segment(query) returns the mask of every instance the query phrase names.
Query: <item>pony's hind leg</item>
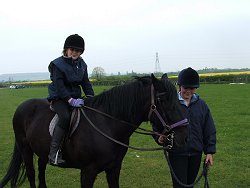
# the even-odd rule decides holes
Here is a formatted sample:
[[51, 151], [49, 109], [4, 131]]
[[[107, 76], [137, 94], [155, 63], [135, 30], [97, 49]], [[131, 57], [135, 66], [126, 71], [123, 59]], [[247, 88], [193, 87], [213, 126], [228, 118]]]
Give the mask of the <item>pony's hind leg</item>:
[[107, 182], [108, 182], [109, 188], [119, 188], [119, 179], [120, 175], [121, 165], [117, 165], [119, 166], [106, 170], [105, 170]]
[[24, 163], [26, 168], [26, 172], [30, 185], [31, 188], [35, 188], [36, 187], [35, 182], [35, 171], [33, 163], [33, 154], [34, 154], [30, 147], [27, 145], [25, 146], [24, 146], [22, 154]]
[[46, 183], [45, 177], [45, 173], [46, 169], [47, 161], [42, 159], [42, 158], [39, 157], [38, 162], [38, 172], [39, 170], [38, 174], [39, 182], [39, 186], [37, 187], [42, 188], [47, 188]]

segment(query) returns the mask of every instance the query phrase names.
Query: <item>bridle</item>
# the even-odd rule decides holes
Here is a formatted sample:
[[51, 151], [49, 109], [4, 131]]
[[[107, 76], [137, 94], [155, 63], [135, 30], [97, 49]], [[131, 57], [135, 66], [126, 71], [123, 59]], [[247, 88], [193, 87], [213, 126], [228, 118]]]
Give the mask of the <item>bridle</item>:
[[154, 88], [153, 84], [151, 84], [151, 101], [150, 110], [148, 116], [148, 118], [149, 122], [152, 114], [153, 113], [155, 113], [157, 117], [158, 117], [162, 124], [165, 128], [166, 129], [165, 133], [169, 133], [168, 135], [167, 136], [164, 134], [160, 134], [153, 131], [149, 131], [145, 129], [139, 128], [142, 130], [153, 133], [154, 134], [159, 136], [163, 136], [167, 138], [168, 144], [163, 146], [164, 147], [152, 148], [140, 148], [131, 146], [121, 142], [111, 137], [102, 131], [97, 127], [95, 125], [90, 119], [87, 115], [83, 109], [84, 108], [89, 110], [94, 111], [105, 116], [120, 122], [137, 128], [137, 126], [128, 122], [121, 120], [118, 119], [110, 115], [98, 110], [87, 106], [82, 106], [84, 107], [80, 109], [82, 113], [86, 119], [95, 130], [105, 137], [114, 142], [125, 147], [137, 150], [146, 151], [166, 150], [168, 150], [172, 148], [173, 147], [174, 133], [175, 132], [170, 133], [171, 130], [176, 127], [186, 125], [187, 121], [187, 119], [184, 119], [171, 125], [167, 125], [162, 117], [158, 111], [155, 103]]
[[[154, 92], [155, 90], [153, 84], [151, 86], [151, 103], [150, 110], [148, 116], [149, 121], [151, 117], [154, 112], [158, 118], [161, 122], [163, 126], [163, 127], [167, 129], [167, 131], [170, 131], [175, 128], [181, 126], [185, 126], [188, 121], [187, 118], [186, 118], [175, 123], [170, 125], [166, 124], [166, 123], [158, 111], [155, 103], [155, 97]], [[159, 95], [161, 95], [160, 93]]]
[[[174, 142], [174, 136], [175, 132], [173, 130], [174, 128], [182, 126], [185, 126], [188, 122], [187, 118], [186, 118], [175, 123], [170, 125], [166, 124], [166, 123], [158, 111], [155, 102], [155, 96], [158, 97], [161, 95], [162, 95], [166, 94], [164, 93], [155, 94], [155, 90], [153, 84], [151, 86], [151, 103], [150, 110], [148, 116], [149, 121], [153, 113], [157, 116], [161, 123], [164, 128], [163, 132], [162, 133], [165, 138], [166, 136], [166, 141], [164, 144], [168, 149], [168, 150], [172, 149]], [[167, 132], [167, 136], [166, 134]]]

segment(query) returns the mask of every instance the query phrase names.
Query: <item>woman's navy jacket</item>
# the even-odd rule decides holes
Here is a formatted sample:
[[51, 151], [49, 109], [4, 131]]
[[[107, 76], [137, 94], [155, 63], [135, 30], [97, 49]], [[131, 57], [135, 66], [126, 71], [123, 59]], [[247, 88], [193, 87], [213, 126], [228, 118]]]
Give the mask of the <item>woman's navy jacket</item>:
[[69, 58], [61, 56], [50, 63], [48, 68], [50, 73], [50, 77], [52, 81], [48, 88], [49, 95], [48, 99], [51, 100], [56, 100], [58, 99], [67, 100], [71, 98], [80, 98], [82, 93], [81, 90], [81, 86], [86, 96], [94, 96], [94, 92], [91, 84], [88, 77], [87, 66], [83, 59], [81, 58], [73, 62], [72, 58]]
[[[199, 97], [197, 94], [194, 94], [196, 100], [192, 100], [189, 106], [187, 106], [180, 100], [181, 105], [185, 111], [185, 115], [189, 122], [188, 129], [188, 139], [187, 144], [182, 147], [176, 148], [178, 147], [173, 147], [169, 152], [180, 155], [193, 155], [204, 152], [204, 154], [214, 154], [216, 151], [216, 130], [213, 119], [211, 115], [210, 111], [206, 103], [201, 99]], [[158, 127], [155, 125], [153, 125], [153, 130], [160, 133], [163, 131], [163, 127]], [[158, 145], [158, 136], [154, 137]]]

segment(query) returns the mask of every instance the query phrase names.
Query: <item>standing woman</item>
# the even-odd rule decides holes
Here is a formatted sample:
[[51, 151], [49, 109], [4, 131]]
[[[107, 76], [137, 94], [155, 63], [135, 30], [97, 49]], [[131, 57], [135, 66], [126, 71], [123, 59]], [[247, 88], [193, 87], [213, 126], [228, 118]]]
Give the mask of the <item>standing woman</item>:
[[[214, 161], [213, 156], [216, 152], [216, 131], [213, 119], [208, 106], [200, 97], [196, 92], [196, 89], [199, 88], [199, 76], [197, 72], [193, 69], [189, 67], [189, 68], [184, 69], [179, 73], [178, 78], [179, 91], [178, 93], [179, 101], [184, 111], [185, 115], [189, 121], [188, 130], [188, 138], [187, 143], [185, 146], [178, 148], [172, 148], [169, 152], [169, 160], [173, 170], [178, 179], [184, 184], [193, 184], [198, 174], [201, 162], [202, 156], [202, 151], [206, 156], [205, 163], [212, 166]], [[173, 174], [171, 173], [174, 188], [184, 188], [176, 180]], [[163, 137], [159, 136], [154, 138], [158, 144], [163, 145], [165, 141]], [[161, 133], [164, 127], [158, 127], [154, 126], [154, 130]]]
[[94, 92], [91, 84], [88, 77], [87, 65], [86, 64], [80, 55], [84, 53], [85, 47], [85, 43], [83, 38], [77, 34], [74, 34], [67, 37], [64, 44], [63, 51], [63, 55], [54, 60], [50, 63], [48, 68], [50, 73], [50, 77], [52, 82], [48, 87], [48, 91], [49, 95], [48, 99], [51, 103], [55, 112], [59, 115], [59, 120], [55, 127], [52, 138], [50, 148], [49, 159], [49, 163], [53, 165], [57, 165], [62, 166], [65, 162], [62, 158], [61, 154], [58, 152], [62, 141], [66, 131], [68, 130], [70, 121], [70, 107], [80, 107], [84, 105], [84, 101], [81, 97], [81, 87], [86, 97], [94, 96]]

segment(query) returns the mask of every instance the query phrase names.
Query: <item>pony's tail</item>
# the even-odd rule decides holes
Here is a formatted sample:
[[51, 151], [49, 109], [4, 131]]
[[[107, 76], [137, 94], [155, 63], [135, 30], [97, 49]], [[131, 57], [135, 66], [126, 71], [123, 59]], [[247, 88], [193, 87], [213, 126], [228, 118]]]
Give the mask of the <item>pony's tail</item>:
[[17, 187], [17, 185], [19, 185], [23, 184], [26, 178], [26, 172], [22, 157], [20, 150], [18, 148], [16, 142], [14, 148], [14, 149], [11, 161], [9, 165], [8, 170], [5, 176], [4, 177], [0, 182], [0, 188], [2, 188], [10, 181], [11, 183], [11, 187]]

